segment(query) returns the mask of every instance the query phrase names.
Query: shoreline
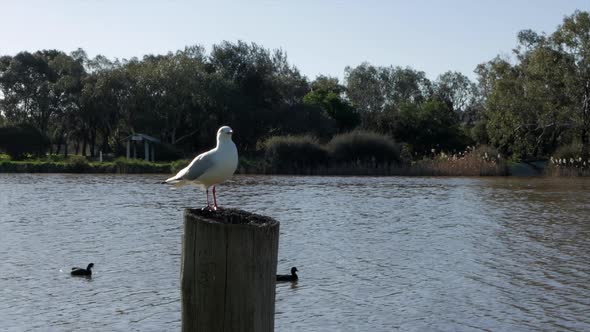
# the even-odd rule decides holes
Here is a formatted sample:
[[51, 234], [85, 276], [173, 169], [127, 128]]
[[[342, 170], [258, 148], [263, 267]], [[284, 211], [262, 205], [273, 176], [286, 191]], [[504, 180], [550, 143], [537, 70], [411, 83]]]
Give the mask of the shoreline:
[[[553, 176], [564, 177], [582, 177], [589, 176], [590, 172], [586, 170], [555, 169], [544, 165], [540, 167], [530, 167], [528, 163], [515, 163], [508, 165], [483, 165], [479, 168], [463, 169], [459, 168], [451, 169], [428, 163], [419, 163], [411, 165], [373, 165], [369, 166], [357, 165], [340, 165], [282, 169], [275, 169], [268, 167], [263, 167], [244, 164], [239, 165], [236, 174], [251, 175], [287, 175], [310, 176], [438, 176], [478, 177], [534, 176], [549, 177]], [[134, 160], [103, 162], [72, 163], [45, 161], [5, 161], [0, 161], [0, 173], [62, 173], [85, 174], [173, 174], [183, 167], [183, 161], [156, 163]]]

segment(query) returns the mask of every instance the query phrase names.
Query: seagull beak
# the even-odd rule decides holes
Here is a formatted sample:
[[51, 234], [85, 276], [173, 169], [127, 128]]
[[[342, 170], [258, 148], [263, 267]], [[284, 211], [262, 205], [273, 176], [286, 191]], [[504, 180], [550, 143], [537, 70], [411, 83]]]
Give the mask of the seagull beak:
[[229, 130], [231, 131], [227, 132], [231, 135], [233, 134], [233, 130]]

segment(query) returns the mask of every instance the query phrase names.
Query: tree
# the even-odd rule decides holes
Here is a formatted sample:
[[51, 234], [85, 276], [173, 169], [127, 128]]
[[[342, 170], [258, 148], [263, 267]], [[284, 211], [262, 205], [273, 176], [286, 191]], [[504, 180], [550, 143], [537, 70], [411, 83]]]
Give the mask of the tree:
[[364, 114], [378, 113], [382, 111], [385, 103], [385, 97], [383, 89], [382, 79], [380, 73], [380, 69], [366, 62], [354, 68], [348, 67], [345, 68], [345, 79], [347, 91], [347, 95], [353, 106]]
[[337, 78], [332, 78], [324, 76], [320, 76], [311, 84], [312, 89], [303, 99], [305, 104], [309, 106], [317, 106], [327, 113], [330, 117], [336, 121], [339, 132], [344, 132], [352, 130], [360, 124], [360, 116], [344, 97], [343, 99], [345, 88], [339, 84]]
[[517, 158], [544, 157], [556, 149], [559, 145], [568, 144], [573, 140], [578, 139], [587, 146], [589, 138], [590, 124], [590, 111], [588, 102], [590, 95], [590, 20], [587, 12], [577, 12], [565, 18], [563, 24], [551, 35], [538, 34], [531, 30], [523, 30], [518, 35], [519, 44], [514, 51], [517, 61], [514, 65], [498, 58], [479, 66], [477, 70], [480, 80], [481, 89], [486, 97], [484, 118], [486, 122], [487, 135], [491, 143], [500, 148], [502, 152], [511, 154]]
[[477, 88], [476, 84], [470, 81], [468, 77], [458, 72], [449, 71], [440, 75], [434, 84], [434, 96], [440, 100], [446, 103], [449, 108], [458, 113], [461, 114], [465, 113], [476, 101], [477, 97]]
[[460, 128], [458, 115], [443, 102], [432, 99], [419, 105], [418, 104], [408, 103], [401, 106], [399, 114], [393, 130], [393, 136], [397, 140], [409, 143], [414, 151], [423, 154], [429, 154], [431, 149], [450, 151], [463, 149], [469, 142], [468, 138], [462, 132]]
[[590, 12], [576, 11], [573, 15], [566, 17], [563, 22], [552, 35], [552, 40], [557, 51], [564, 54], [572, 62], [566, 62], [571, 66], [569, 70], [564, 71], [564, 80], [568, 95], [576, 101], [574, 113], [576, 125], [582, 143], [587, 149], [590, 142]]

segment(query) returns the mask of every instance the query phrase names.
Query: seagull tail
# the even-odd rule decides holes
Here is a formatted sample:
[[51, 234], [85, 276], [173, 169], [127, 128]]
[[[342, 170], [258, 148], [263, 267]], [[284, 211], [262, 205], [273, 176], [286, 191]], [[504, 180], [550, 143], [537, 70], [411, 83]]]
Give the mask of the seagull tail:
[[174, 186], [175, 187], [180, 187], [189, 184], [189, 181], [187, 181], [181, 178], [178, 178], [178, 176], [174, 176], [176, 177], [172, 177], [166, 180], [161, 182], [163, 184], [170, 184]]

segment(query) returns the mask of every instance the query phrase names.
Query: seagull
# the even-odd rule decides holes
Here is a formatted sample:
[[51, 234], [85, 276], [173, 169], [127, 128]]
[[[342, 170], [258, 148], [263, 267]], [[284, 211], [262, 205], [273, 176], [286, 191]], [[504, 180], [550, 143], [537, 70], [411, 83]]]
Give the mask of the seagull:
[[[206, 209], [213, 210], [218, 210], [216, 196], [215, 185], [225, 181], [233, 175], [238, 165], [238, 156], [237, 149], [232, 139], [233, 130], [228, 126], [222, 126], [217, 132], [217, 143], [216, 147], [197, 156], [188, 166], [181, 170], [174, 176], [167, 179], [163, 183], [173, 184], [180, 186], [192, 183], [199, 186], [205, 190], [207, 195], [207, 205]], [[209, 198], [209, 189], [212, 185], [213, 206], [210, 205]]]

